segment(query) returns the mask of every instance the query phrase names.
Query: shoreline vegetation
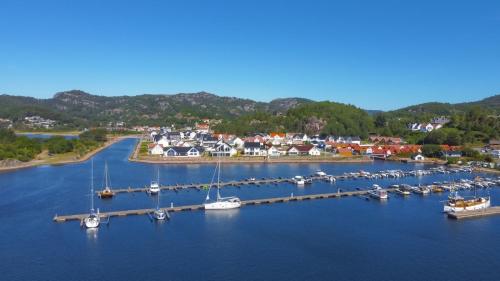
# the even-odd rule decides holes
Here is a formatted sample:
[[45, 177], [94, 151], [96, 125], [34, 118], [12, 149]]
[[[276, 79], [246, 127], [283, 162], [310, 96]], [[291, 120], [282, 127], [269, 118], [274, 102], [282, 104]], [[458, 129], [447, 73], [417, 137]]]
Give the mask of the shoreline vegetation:
[[[9, 171], [26, 168], [44, 165], [59, 165], [83, 162], [108, 147], [125, 138], [130, 138], [135, 136], [129, 135], [124, 136], [107, 134], [105, 130], [91, 130], [78, 135], [79, 139], [66, 139], [57, 132], [50, 138], [44, 139], [29, 138], [7, 130], [1, 130], [0, 135], [0, 172]], [[44, 132], [39, 132], [39, 134], [47, 134]]]
[[74, 153], [68, 153], [61, 156], [50, 157], [43, 159], [36, 159], [26, 162], [17, 161], [17, 165], [5, 167], [0, 167], [0, 172], [9, 171], [45, 165], [61, 165], [78, 163], [83, 162], [89, 159], [96, 154], [114, 144], [124, 139], [134, 137], [132, 136], [122, 136], [113, 138], [107, 141], [97, 148], [80, 157]]

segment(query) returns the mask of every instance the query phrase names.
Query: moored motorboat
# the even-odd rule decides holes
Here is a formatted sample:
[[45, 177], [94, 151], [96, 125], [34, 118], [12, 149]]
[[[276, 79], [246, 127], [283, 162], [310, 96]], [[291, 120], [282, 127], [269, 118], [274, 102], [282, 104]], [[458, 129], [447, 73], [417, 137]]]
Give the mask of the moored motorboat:
[[384, 200], [388, 198], [388, 194], [386, 190], [383, 189], [379, 186], [375, 184], [374, 183], [374, 188], [368, 191], [368, 194], [372, 197], [380, 200]]
[[324, 172], [320, 170], [317, 170], [315, 173], [315, 175], [321, 177], [325, 177], [327, 174]]
[[475, 197], [471, 199], [465, 199], [459, 195], [457, 191], [455, 191], [448, 197], [448, 201], [444, 204], [444, 212], [456, 212], [476, 210], [486, 209], [486, 208], [490, 207], [490, 197]]
[[303, 185], [305, 184], [305, 180], [303, 176], [295, 176], [293, 179], [294, 182], [298, 185]]
[[155, 181], [151, 181], [150, 185], [147, 190], [148, 193], [151, 194], [158, 194], [160, 191], [160, 180], [159, 169], [157, 169], [157, 180]]

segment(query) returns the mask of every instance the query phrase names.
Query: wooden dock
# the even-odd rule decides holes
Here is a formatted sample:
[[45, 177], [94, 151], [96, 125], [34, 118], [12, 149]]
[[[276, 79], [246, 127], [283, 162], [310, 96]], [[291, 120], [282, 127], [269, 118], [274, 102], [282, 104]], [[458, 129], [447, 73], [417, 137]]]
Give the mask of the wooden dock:
[[[266, 178], [264, 179], [257, 179], [252, 181], [248, 180], [242, 180], [236, 181], [236, 180], [225, 182], [221, 182], [220, 185], [221, 188], [226, 187], [234, 187], [246, 185], [267, 185], [283, 183], [293, 183], [293, 180], [289, 178]], [[187, 189], [198, 189], [196, 190], [207, 189], [210, 185], [210, 183], [191, 183], [189, 184], [181, 184], [161, 186], [160, 187], [161, 190], [168, 190], [175, 191]], [[145, 187], [137, 188], [127, 187], [129, 188], [114, 188], [112, 189], [115, 194], [125, 193], [144, 192], [148, 192], [148, 188], [146, 185]], [[311, 179], [316, 180], [320, 180], [322, 177], [311, 177]], [[96, 191], [97, 195], [101, 191]]]
[[[242, 206], [255, 205], [279, 203], [294, 202], [299, 201], [321, 199], [336, 198], [353, 196], [368, 195], [368, 190], [360, 190], [358, 191], [352, 191], [306, 195], [270, 198], [247, 200], [242, 201]], [[105, 212], [100, 212], [100, 217], [104, 218], [109, 217], [120, 217], [136, 215], [144, 215], [153, 212], [155, 209], [137, 209], [133, 210], [128, 210]], [[190, 205], [174, 207], [165, 207], [164, 209], [170, 212], [204, 210], [204, 206], [201, 204], [197, 205]], [[65, 215], [59, 216], [57, 215], [52, 219], [56, 222], [63, 222], [75, 220], [80, 221], [89, 215], [87, 214], [76, 214], [74, 215]], [[386, 191], [391, 192], [395, 190], [394, 188], [390, 188]]]
[[450, 212], [448, 213], [448, 217], [456, 220], [472, 218], [476, 218], [495, 215], [500, 215], [500, 206], [494, 206], [496, 207], [491, 207], [481, 210], [468, 211], [456, 212]]

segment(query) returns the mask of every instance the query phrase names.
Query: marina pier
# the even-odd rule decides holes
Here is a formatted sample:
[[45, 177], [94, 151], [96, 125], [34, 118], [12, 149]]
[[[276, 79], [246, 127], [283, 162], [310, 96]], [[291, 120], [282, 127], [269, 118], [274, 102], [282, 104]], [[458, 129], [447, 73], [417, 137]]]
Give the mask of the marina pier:
[[[341, 175], [329, 175], [321, 176], [313, 175], [306, 177], [308, 179], [312, 181], [320, 181], [318, 180], [329, 181], [367, 179], [398, 178], [402, 178], [412, 176], [424, 176], [439, 173], [473, 172], [471, 169], [456, 169], [432, 168], [431, 169], [405, 171], [397, 170], [381, 171], [373, 173], [363, 172], [348, 172]], [[294, 183], [294, 179], [281, 177], [277, 178], [268, 178], [235, 180], [224, 182], [220, 182], [219, 187], [236, 187], [248, 185], [275, 185], [285, 183]], [[188, 189], [195, 189], [199, 190], [206, 189], [210, 186], [210, 183], [190, 183], [184, 184], [166, 185], [160, 186], [160, 190], [167, 190], [176, 191]], [[148, 186], [143, 187], [135, 188], [131, 187], [121, 188], [112, 188], [113, 192], [117, 195], [121, 193], [148, 192]], [[95, 193], [99, 194], [100, 190]]]
[[[352, 191], [306, 195], [282, 197], [266, 198], [261, 199], [245, 200], [241, 201], [242, 206], [257, 205], [265, 204], [282, 203], [299, 201], [347, 197], [354, 196], [364, 196], [368, 195], [369, 190], [359, 190], [355, 191]], [[127, 210], [106, 212], [98, 213], [102, 218], [119, 217], [138, 215], [145, 215], [154, 211], [154, 209], [137, 209], [133, 210]], [[189, 205], [174, 207], [169, 207], [161, 208], [171, 212], [204, 210], [203, 204], [199, 204], [197, 205]], [[53, 220], [56, 222], [79, 221], [83, 220], [89, 214], [77, 214], [71, 215], [54, 216]], [[392, 192], [396, 189], [394, 188], [389, 188], [385, 191]]]

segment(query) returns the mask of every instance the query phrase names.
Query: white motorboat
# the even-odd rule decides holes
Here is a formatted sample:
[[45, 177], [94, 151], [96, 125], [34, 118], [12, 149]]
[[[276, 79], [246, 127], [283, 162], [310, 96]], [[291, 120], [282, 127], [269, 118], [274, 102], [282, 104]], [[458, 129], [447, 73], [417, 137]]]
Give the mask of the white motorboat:
[[160, 191], [160, 182], [159, 167], [157, 170], [157, 179], [156, 181], [152, 180], [148, 189], [148, 193], [151, 194], [158, 194]]
[[303, 176], [295, 176], [293, 179], [294, 182], [298, 185], [305, 185], [305, 180]]
[[99, 209], [95, 213], [94, 206], [94, 195], [93, 174], [93, 159], [91, 162], [91, 185], [90, 196], [91, 200], [90, 205], [90, 212], [88, 216], [84, 218], [83, 222], [86, 228], [95, 228], [99, 227], [100, 223]]
[[485, 209], [490, 207], [490, 197], [479, 197], [475, 196], [474, 198], [470, 199], [465, 199], [459, 195], [457, 191], [454, 191], [449, 197], [447, 201], [444, 206], [444, 212], [456, 212], [476, 210], [480, 210]]
[[[224, 210], [240, 208], [241, 206], [241, 202], [239, 198], [234, 196], [228, 197], [221, 197], [220, 192], [220, 181], [221, 165], [220, 160], [217, 163], [215, 171], [213, 175], [211, 183], [209, 187], [204, 205], [204, 210]], [[215, 202], [210, 202], [210, 191], [213, 185], [214, 181], [216, 174], [217, 176], [217, 181], [216, 185], [217, 193], [217, 197]]]
[[317, 170], [315, 173], [316, 176], [323, 177], [327, 176], [328, 175], [324, 172], [320, 170]]
[[387, 199], [388, 197], [387, 191], [383, 189], [379, 186], [375, 184], [373, 189], [368, 191], [368, 193], [371, 197], [382, 200]]

